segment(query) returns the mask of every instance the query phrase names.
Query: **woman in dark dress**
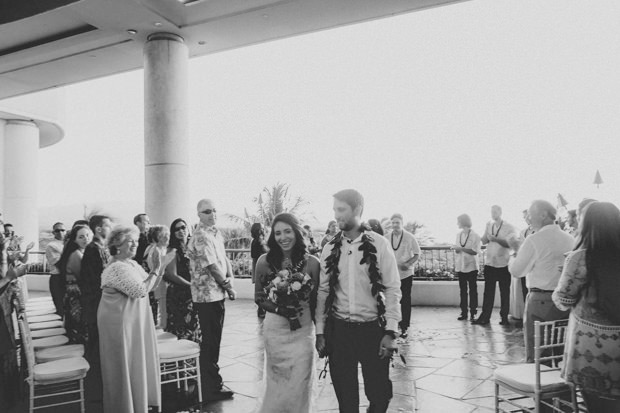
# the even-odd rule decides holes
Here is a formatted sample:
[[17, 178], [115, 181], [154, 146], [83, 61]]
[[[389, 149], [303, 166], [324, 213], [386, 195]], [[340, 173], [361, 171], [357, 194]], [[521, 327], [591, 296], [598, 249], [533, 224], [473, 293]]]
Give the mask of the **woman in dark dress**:
[[80, 300], [81, 294], [78, 284], [81, 277], [81, 263], [85, 247], [89, 244], [93, 236], [91, 229], [86, 225], [77, 225], [72, 228], [60, 258], [56, 265], [63, 279], [65, 286], [65, 294], [63, 299], [64, 313], [64, 325], [71, 343], [81, 344], [85, 344], [87, 340], [87, 332], [86, 325], [82, 318], [82, 308]]
[[[251, 226], [251, 230], [250, 230], [252, 238], [251, 247], [252, 269], [252, 282], [255, 283], [255, 274], [256, 264], [260, 256], [268, 252], [268, 248], [266, 244], [265, 235], [265, 230], [264, 226], [260, 223], [255, 223]], [[263, 318], [265, 317], [265, 311], [259, 305], [257, 312], [258, 317]]]
[[186, 252], [187, 251], [188, 229], [187, 223], [182, 219], [178, 218], [171, 223], [170, 231], [169, 252], [176, 249], [176, 258], [166, 267], [163, 278], [169, 283], [167, 291], [166, 300], [168, 315], [167, 320], [166, 331], [173, 333], [180, 339], [185, 339], [200, 343], [201, 339], [201, 334], [197, 312], [193, 306], [191, 291], [191, 279], [189, 265], [189, 259]]

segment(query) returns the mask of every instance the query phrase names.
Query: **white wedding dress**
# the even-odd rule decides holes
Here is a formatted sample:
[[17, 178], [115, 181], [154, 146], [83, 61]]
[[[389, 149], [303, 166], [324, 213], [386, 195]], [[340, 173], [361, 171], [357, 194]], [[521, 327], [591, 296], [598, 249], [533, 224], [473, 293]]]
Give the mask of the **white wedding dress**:
[[284, 317], [268, 312], [265, 317], [263, 325], [263, 333], [265, 352], [265, 365], [263, 375], [263, 392], [255, 412], [260, 413], [310, 413], [316, 411], [317, 386], [316, 382], [315, 359], [315, 329], [312, 321], [308, 303], [303, 303], [303, 312], [300, 318], [301, 328], [294, 331], [290, 330], [289, 321]]

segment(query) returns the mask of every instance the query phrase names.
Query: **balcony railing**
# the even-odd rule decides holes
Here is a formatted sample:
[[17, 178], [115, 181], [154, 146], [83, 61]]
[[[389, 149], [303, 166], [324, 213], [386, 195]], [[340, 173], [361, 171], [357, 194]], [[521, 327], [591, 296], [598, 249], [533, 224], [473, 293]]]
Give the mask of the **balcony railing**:
[[[414, 274], [416, 278], [441, 279], [449, 279], [455, 277], [455, 261], [456, 253], [448, 247], [443, 246], [429, 247], [421, 247], [421, 254], [419, 259], [414, 266]], [[226, 249], [227, 255], [231, 262], [235, 277], [244, 278], [250, 278], [252, 270], [252, 261], [249, 249]], [[484, 265], [486, 251], [484, 246], [479, 258], [481, 271], [479, 276], [482, 277], [482, 269]]]
[[[455, 261], [456, 253], [448, 247], [431, 247], [425, 246], [421, 248], [421, 255], [414, 267], [414, 276], [417, 278], [440, 279], [449, 279], [455, 277]], [[226, 249], [227, 256], [231, 262], [234, 276], [241, 278], [251, 278], [252, 274], [252, 261], [250, 253], [250, 249]], [[50, 269], [46, 259], [45, 253], [40, 251], [31, 251], [28, 263], [29, 268], [28, 273], [49, 273]], [[484, 246], [479, 258], [481, 271], [479, 276], [482, 277], [482, 269], [484, 265], [486, 251]]]

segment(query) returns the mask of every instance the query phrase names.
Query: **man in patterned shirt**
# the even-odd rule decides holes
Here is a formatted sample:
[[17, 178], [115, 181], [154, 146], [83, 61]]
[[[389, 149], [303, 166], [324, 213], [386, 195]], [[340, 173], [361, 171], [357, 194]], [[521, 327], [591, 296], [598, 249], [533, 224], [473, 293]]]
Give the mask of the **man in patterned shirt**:
[[218, 363], [225, 311], [224, 302], [226, 294], [231, 301], [237, 297], [232, 285], [232, 267], [226, 255], [222, 234], [215, 228], [217, 218], [215, 205], [212, 200], [203, 199], [198, 202], [197, 210], [200, 221], [188, 244], [188, 255], [190, 259], [191, 284], [192, 300], [197, 311], [202, 332], [202, 337], [200, 359], [202, 384], [204, 396], [207, 401], [213, 401], [231, 398], [233, 393], [229, 388], [223, 385], [223, 380], [219, 373]]

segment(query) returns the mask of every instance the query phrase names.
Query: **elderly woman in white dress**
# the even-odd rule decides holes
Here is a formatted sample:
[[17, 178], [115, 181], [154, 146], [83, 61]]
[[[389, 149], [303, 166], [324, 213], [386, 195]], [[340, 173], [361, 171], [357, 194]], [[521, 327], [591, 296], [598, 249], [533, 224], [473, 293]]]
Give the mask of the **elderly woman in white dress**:
[[154, 259], [154, 267], [148, 275], [138, 263], [132, 259], [137, 250], [139, 233], [136, 227], [117, 226], [113, 229], [108, 238], [108, 245], [113, 259], [103, 272], [101, 286], [103, 291], [97, 315], [100, 337], [100, 348], [103, 385], [103, 405], [105, 413], [140, 413], [147, 412], [149, 406], [161, 406], [160, 380], [155, 328], [149, 305], [148, 292], [157, 285], [161, 277], [161, 269], [164, 264], [158, 257]]

